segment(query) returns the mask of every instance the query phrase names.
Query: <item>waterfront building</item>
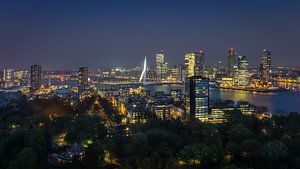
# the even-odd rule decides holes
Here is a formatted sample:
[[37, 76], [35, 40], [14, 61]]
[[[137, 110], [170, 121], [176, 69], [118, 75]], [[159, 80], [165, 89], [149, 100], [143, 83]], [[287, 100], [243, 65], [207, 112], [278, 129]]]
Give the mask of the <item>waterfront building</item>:
[[161, 53], [156, 54], [156, 69], [157, 81], [162, 81], [166, 79], [168, 70], [168, 66], [166, 62], [165, 63], [164, 53], [161, 52]]
[[264, 49], [262, 54], [261, 57], [261, 63], [259, 67], [259, 72], [260, 80], [263, 82], [269, 82], [271, 79], [271, 52], [265, 49]]
[[228, 122], [229, 116], [228, 118], [228, 113], [224, 113], [226, 112], [222, 109], [220, 108], [212, 108], [208, 117], [206, 120], [206, 122], [214, 124], [219, 124]]
[[185, 70], [185, 78], [188, 78], [194, 76], [201, 76], [203, 75], [204, 63], [204, 55], [203, 51], [201, 51], [197, 52], [189, 53], [185, 54], [185, 65], [184, 63]]
[[227, 56], [227, 77], [232, 78], [234, 77], [236, 68], [237, 53], [235, 49], [234, 48], [230, 48], [228, 51]]
[[205, 78], [204, 78], [201, 76], [191, 76], [190, 79], [189, 99], [190, 109], [190, 115], [200, 120], [203, 120], [207, 118], [208, 117], [209, 107], [209, 79]]
[[32, 91], [34, 91], [39, 90], [41, 86], [42, 74], [42, 70], [41, 65], [33, 65], [32, 67], [31, 65], [30, 72], [30, 86]]
[[248, 64], [246, 56], [240, 56], [238, 57], [238, 61], [237, 76], [236, 74], [237, 78], [237, 85], [240, 86], [247, 86], [249, 83], [248, 66]]

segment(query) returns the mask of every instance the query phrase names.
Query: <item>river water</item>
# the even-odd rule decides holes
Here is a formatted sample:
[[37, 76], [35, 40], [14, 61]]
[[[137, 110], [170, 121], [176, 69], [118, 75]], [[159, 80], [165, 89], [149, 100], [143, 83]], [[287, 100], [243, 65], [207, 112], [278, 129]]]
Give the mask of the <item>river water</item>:
[[[262, 93], [248, 91], [234, 90], [212, 88], [210, 90], [210, 98], [212, 101], [221, 99], [224, 100], [241, 101], [245, 101], [255, 105], [267, 107], [269, 112], [277, 114], [283, 114], [289, 112], [300, 112], [300, 84], [290, 84], [282, 83], [278, 85], [284, 87], [289, 87], [291, 90], [282, 92]], [[147, 88], [155, 92], [160, 91], [167, 93], [172, 89], [179, 89], [183, 90], [183, 85], [161, 85], [159, 86], [148, 86]]]

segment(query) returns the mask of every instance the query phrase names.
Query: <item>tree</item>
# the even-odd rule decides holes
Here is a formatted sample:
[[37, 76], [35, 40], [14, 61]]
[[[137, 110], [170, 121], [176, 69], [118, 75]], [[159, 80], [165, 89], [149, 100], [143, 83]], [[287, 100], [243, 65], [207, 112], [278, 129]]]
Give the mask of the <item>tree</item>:
[[37, 155], [36, 154], [31, 147], [26, 147], [18, 154], [15, 160], [15, 161], [10, 162], [9, 167], [9, 169], [35, 169], [37, 167], [38, 159]]
[[247, 128], [243, 125], [241, 124], [234, 126], [230, 132], [229, 137], [230, 141], [232, 141], [236, 143], [240, 143], [243, 140], [248, 139], [254, 136], [254, 134]]
[[104, 152], [101, 146], [94, 144], [90, 144], [87, 149], [85, 158], [84, 163], [85, 168], [91, 169], [95, 169], [99, 168], [99, 163], [100, 165], [103, 161], [103, 156]]
[[235, 143], [231, 141], [229, 141], [225, 146], [224, 152], [226, 156], [227, 154], [227, 156], [231, 158], [228, 160], [232, 160], [239, 159], [240, 155], [240, 150], [236, 143]]
[[65, 138], [67, 142], [73, 143], [77, 142], [78, 143], [82, 143], [88, 140], [90, 140], [95, 141], [99, 139], [101, 140], [105, 138], [106, 136], [106, 129], [100, 117], [96, 116], [80, 115], [75, 120], [75, 121], [70, 128]]
[[262, 167], [267, 168], [281, 168], [285, 165], [284, 162], [286, 159], [288, 153], [288, 149], [286, 145], [284, 145], [281, 141], [275, 140], [276, 141], [272, 141], [264, 145], [262, 149], [261, 150], [261, 161], [262, 159], [261, 163]]
[[288, 148], [280, 141], [276, 140], [277, 141], [272, 141], [264, 145], [261, 151], [262, 156], [266, 159], [269, 159], [274, 161], [277, 160], [284, 159], [286, 157]]
[[125, 155], [129, 162], [133, 167], [131, 168], [141, 168], [143, 165], [143, 160], [147, 157], [149, 157], [150, 150], [150, 146], [148, 145], [148, 141], [146, 135], [142, 133], [138, 133], [134, 135], [133, 135], [129, 142], [125, 145], [124, 152]]
[[255, 153], [256, 153], [256, 152], [260, 147], [261, 146], [260, 142], [259, 142], [255, 139], [246, 139], [248, 140], [243, 140], [240, 145], [240, 149], [242, 153], [244, 153], [245, 156], [249, 156]]
[[132, 156], [136, 156], [140, 158], [146, 157], [149, 153], [150, 148], [148, 144], [148, 140], [145, 134], [141, 133], [136, 133], [138, 134], [133, 135], [129, 142], [125, 145], [125, 150], [124, 148], [125, 154]]
[[202, 149], [204, 145], [200, 144], [193, 144], [185, 146], [184, 146], [183, 150], [180, 152], [180, 156], [183, 161], [185, 161], [185, 163], [189, 165], [192, 160], [192, 166], [194, 166], [196, 162], [196, 160], [201, 161], [202, 157], [201, 155], [203, 155], [200, 153], [204, 153], [202, 151]]

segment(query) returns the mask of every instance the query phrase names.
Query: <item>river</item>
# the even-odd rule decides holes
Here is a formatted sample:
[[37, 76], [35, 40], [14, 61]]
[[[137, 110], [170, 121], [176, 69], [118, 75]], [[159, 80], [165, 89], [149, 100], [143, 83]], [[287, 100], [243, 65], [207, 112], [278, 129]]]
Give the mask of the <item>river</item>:
[[[279, 92], [263, 93], [254, 92], [237, 90], [233, 90], [213, 88], [210, 89], [210, 98], [212, 101], [221, 99], [223, 100], [242, 101], [246, 101], [253, 105], [263, 106], [268, 108], [269, 112], [277, 114], [283, 114], [289, 112], [300, 112], [300, 84], [296, 85], [297, 84], [292, 84], [280, 83], [279, 86], [285, 87], [289, 87], [290, 91]], [[183, 90], [183, 85], [162, 85], [160, 86], [148, 86], [147, 88], [155, 92], [160, 91], [167, 93], [172, 89], [179, 89]]]

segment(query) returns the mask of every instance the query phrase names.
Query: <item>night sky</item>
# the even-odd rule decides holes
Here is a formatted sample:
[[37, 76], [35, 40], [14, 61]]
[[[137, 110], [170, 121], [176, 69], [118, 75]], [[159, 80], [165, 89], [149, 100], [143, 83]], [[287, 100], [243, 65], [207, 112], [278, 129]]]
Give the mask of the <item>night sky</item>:
[[145, 55], [154, 63], [154, 55], [161, 50], [165, 51], [167, 62], [171, 65], [184, 63], [184, 54], [202, 49], [206, 55], [206, 64], [211, 65], [215, 64], [220, 60], [224, 60], [228, 48], [235, 47], [239, 55], [247, 55], [250, 65], [258, 64], [260, 54], [264, 48], [271, 50], [274, 64], [287, 65], [300, 65], [300, 0], [294, 0], [182, 0], [178, 1], [174, 0], [84, 0], [80, 1], [74, 0], [22, 0], [18, 1], [12, 0], [0, 0], [0, 68], [8, 67], [16, 69], [27, 68], [32, 64], [41, 64], [44, 69], [75, 69], [80, 66], [88, 66], [92, 68], [106, 68], [116, 66], [141, 66]]

